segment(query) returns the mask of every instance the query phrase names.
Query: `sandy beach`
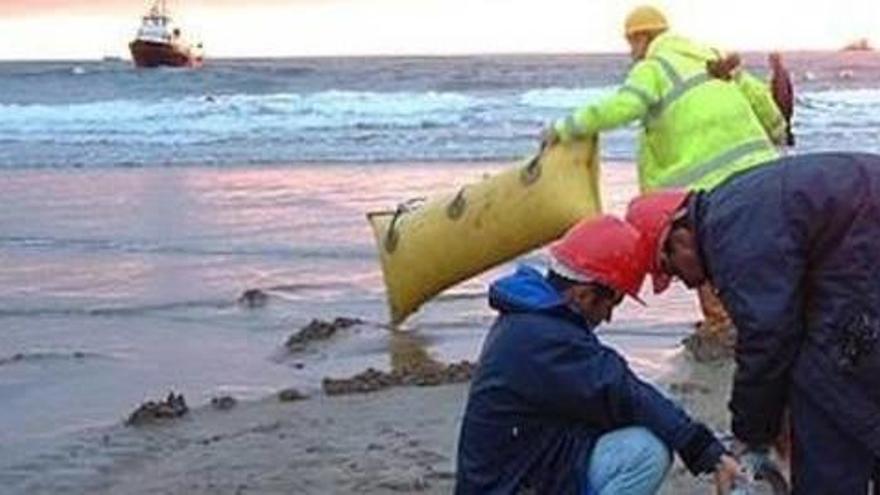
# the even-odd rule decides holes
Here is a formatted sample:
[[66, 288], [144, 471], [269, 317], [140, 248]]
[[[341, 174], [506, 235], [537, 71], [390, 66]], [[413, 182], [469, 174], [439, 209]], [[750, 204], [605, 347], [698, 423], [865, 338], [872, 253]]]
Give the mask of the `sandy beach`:
[[[283, 402], [275, 395], [256, 401], [243, 401], [224, 411], [207, 404], [197, 406], [185, 416], [136, 427], [119, 425], [87, 431], [55, 454], [50, 466], [47, 458], [16, 469], [11, 486], [22, 493], [193, 494], [355, 493], [372, 494], [413, 493], [450, 494], [454, 486], [456, 442], [467, 391], [467, 383], [429, 387], [402, 386], [371, 393], [334, 396], [319, 393], [299, 401]], [[721, 431], [726, 425], [725, 405], [731, 367], [730, 363], [694, 364], [681, 353], [671, 357], [670, 372], [662, 377], [664, 388], [680, 400], [689, 410]], [[693, 479], [677, 461], [662, 493], [669, 494], [710, 493], [711, 479]]]

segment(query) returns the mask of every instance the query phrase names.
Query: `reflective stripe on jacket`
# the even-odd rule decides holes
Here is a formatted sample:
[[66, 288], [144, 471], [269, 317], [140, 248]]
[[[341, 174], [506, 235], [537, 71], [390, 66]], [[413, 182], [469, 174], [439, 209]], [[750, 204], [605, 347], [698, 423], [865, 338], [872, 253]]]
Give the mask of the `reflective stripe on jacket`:
[[779, 157], [773, 142], [782, 143], [785, 138], [785, 120], [774, 102], [768, 86], [743, 70], [738, 70], [731, 82], [713, 78], [706, 72], [706, 63], [719, 57], [718, 52], [670, 34], [663, 34], [652, 42], [645, 59], [635, 64], [618, 92], [602, 102], [579, 109], [570, 116], [557, 122], [554, 128], [564, 141], [623, 126], [631, 121], [642, 120], [638, 164], [641, 189], [647, 191], [659, 188], [684, 187], [691, 189], [710, 189], [734, 173]]

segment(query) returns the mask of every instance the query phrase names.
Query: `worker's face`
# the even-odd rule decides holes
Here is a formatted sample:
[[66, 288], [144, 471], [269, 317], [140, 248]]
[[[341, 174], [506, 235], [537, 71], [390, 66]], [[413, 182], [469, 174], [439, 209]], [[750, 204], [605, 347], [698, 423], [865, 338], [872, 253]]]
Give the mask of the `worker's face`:
[[670, 231], [660, 255], [661, 268], [669, 275], [681, 279], [688, 288], [693, 289], [703, 284], [707, 278], [702, 260], [700, 256], [694, 231], [686, 227], [677, 227]]
[[622, 302], [624, 295], [620, 292], [610, 288], [591, 285], [579, 285], [569, 289], [568, 296], [572, 304], [585, 319], [592, 325], [597, 325], [603, 322], [610, 322], [612, 318], [614, 308]]
[[633, 61], [639, 61], [645, 58], [650, 42], [650, 37], [644, 33], [636, 33], [631, 35], [627, 36], [627, 40], [630, 46], [630, 53]]

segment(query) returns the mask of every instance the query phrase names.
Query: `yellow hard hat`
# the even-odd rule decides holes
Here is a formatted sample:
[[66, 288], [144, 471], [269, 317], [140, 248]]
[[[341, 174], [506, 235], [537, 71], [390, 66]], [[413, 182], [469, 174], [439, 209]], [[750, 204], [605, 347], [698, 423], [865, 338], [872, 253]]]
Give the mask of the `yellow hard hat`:
[[666, 18], [660, 10], [652, 6], [643, 5], [635, 8], [627, 15], [624, 26], [625, 35], [628, 36], [640, 32], [657, 31], [668, 29], [668, 24]]

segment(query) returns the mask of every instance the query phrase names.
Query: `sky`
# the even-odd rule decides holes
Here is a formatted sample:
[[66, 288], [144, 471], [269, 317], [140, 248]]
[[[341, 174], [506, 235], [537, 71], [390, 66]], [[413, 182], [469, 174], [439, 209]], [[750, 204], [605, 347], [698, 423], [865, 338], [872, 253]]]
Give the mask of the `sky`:
[[[375, 55], [576, 52], [623, 52], [626, 47], [620, 31], [625, 12], [644, 0], [169, 0], [175, 17], [185, 34], [203, 43], [208, 57], [250, 57], [346, 55]], [[731, 50], [766, 49], [834, 49], [863, 36], [880, 46], [880, 0], [665, 0], [652, 3], [665, 10], [675, 32]], [[127, 46], [152, 0], [0, 0], [0, 59], [87, 59], [105, 56], [127, 56]]]

